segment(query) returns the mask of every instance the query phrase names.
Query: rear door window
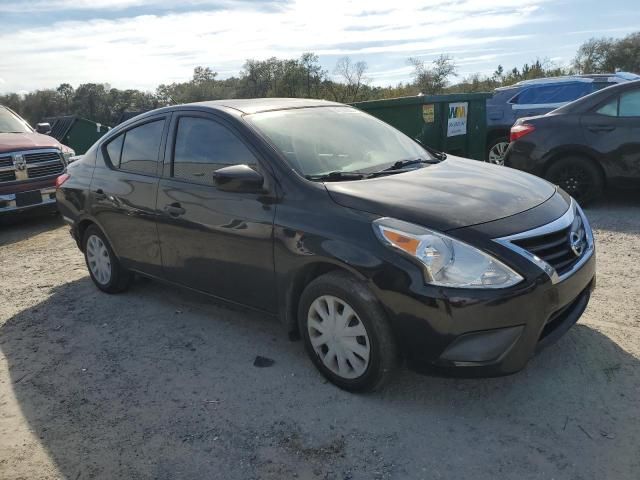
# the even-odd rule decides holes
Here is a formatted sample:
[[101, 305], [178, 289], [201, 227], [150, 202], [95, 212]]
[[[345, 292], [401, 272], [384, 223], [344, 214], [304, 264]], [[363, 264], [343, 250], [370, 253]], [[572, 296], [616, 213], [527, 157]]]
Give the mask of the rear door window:
[[207, 118], [182, 116], [179, 120], [176, 135], [172, 176], [175, 178], [209, 185], [213, 185], [213, 172], [221, 168], [232, 165], [245, 164], [254, 168], [257, 164], [256, 158], [246, 145], [230, 130], [218, 122]]
[[119, 168], [128, 171], [149, 175], [155, 175], [157, 171], [158, 157], [164, 125], [164, 119], [147, 123], [129, 130], [125, 133], [124, 140]]
[[640, 90], [637, 91], [634, 91], [625, 93], [620, 96], [619, 107], [619, 117], [640, 117]]

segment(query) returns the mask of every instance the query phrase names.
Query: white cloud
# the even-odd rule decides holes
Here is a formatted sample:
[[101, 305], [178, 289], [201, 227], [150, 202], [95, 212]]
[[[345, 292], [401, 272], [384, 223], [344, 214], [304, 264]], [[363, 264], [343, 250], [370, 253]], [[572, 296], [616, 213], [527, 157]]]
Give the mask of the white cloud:
[[[23, 12], [43, 12], [67, 10], [121, 10], [136, 7], [149, 7], [170, 9], [176, 7], [176, 0], [33, 0], [26, 2], [23, 0], [4, 0], [0, 5], [0, 12], [22, 13]], [[222, 8], [232, 8], [244, 3], [242, 0], [181, 0], [178, 6], [184, 7], [188, 6], [201, 7], [214, 6]], [[244, 0], [250, 5], [252, 0]]]
[[[25, 28], [0, 35], [0, 69], [6, 81], [0, 91], [53, 87], [60, 83], [107, 82], [116, 87], [143, 88], [152, 89], [160, 83], [185, 80], [190, 77], [194, 65], [207, 65], [220, 72], [238, 72], [246, 58], [297, 56], [304, 51], [313, 51], [322, 56], [367, 55], [382, 59], [395, 56], [395, 68], [405, 67], [405, 57], [432, 52], [437, 53], [519, 39], [510, 29], [531, 22], [538, 7], [547, 0], [530, 0], [521, 8], [509, 0], [434, 0], [430, 2], [407, 0], [390, 7], [389, 1], [371, 0], [367, 2], [330, 0], [323, 1], [299, 0], [279, 9], [263, 10], [249, 8], [250, 2], [243, 3], [243, 7], [131, 17], [112, 20], [98, 19], [81, 22], [61, 22], [36, 28]], [[63, 8], [93, 8], [106, 4], [108, 0], [54, 0], [42, 3]], [[382, 75], [387, 66], [376, 71], [372, 68], [370, 75], [377, 84], [396, 80], [398, 72]], [[152, 3], [148, 0], [113, 0], [121, 7]], [[207, 0], [190, 0], [191, 3], [212, 4]]]

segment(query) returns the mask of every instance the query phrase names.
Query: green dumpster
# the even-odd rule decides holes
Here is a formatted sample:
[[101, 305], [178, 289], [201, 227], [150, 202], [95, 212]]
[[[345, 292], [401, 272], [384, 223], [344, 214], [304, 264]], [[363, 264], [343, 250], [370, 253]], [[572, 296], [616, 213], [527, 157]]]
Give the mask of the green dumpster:
[[74, 115], [68, 116], [62, 116], [45, 118], [42, 122], [50, 123], [51, 129], [50, 135], [57, 139], [61, 143], [70, 147], [79, 155], [83, 154], [101, 137], [111, 128], [102, 124]]
[[491, 93], [471, 93], [464, 94], [403, 97], [389, 99], [359, 102], [352, 105], [390, 124], [406, 134], [435, 149], [464, 157], [480, 160], [485, 159], [486, 127], [486, 100], [491, 97]]

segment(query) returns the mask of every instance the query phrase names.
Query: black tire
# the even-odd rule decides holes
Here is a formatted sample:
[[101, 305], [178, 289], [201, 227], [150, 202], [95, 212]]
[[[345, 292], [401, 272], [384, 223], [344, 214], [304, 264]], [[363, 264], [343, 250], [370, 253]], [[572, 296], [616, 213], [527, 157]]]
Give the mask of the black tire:
[[[384, 385], [389, 379], [399, 363], [398, 352], [395, 340], [385, 313], [373, 294], [364, 283], [346, 272], [331, 272], [315, 279], [306, 287], [300, 299], [298, 311], [298, 325], [308, 354], [314, 364], [327, 379], [342, 389], [353, 392], [363, 392], [376, 390]], [[363, 374], [356, 378], [345, 378], [336, 374], [326, 366], [312, 345], [308, 325], [310, 308], [315, 300], [326, 295], [336, 297], [345, 302], [353, 309], [357, 316], [356, 323], [359, 319], [365, 329], [369, 345], [369, 362]]]
[[551, 182], [559, 186], [573, 197], [582, 205], [586, 205], [592, 202], [602, 195], [604, 187], [604, 179], [600, 170], [590, 159], [582, 157], [572, 156], [559, 159], [552, 164], [546, 171], [545, 178]]
[[[90, 225], [86, 230], [83, 237], [83, 250], [85, 257], [85, 261], [91, 278], [96, 286], [101, 290], [107, 293], [119, 293], [124, 291], [129, 288], [133, 277], [131, 273], [122, 267], [111, 246], [102, 231], [95, 225]], [[110, 274], [107, 282], [102, 282], [95, 276], [89, 261], [87, 252], [89, 239], [93, 236], [98, 237], [105, 246], [109, 256], [110, 266]]]
[[[506, 148], [509, 144], [509, 138], [505, 136], [503, 137], [499, 137], [493, 140], [489, 145], [487, 149], [486, 162], [495, 164], [504, 165], [504, 153], [506, 153]], [[504, 144], [504, 152], [502, 153], [502, 157], [501, 162], [497, 162], [492, 159], [492, 153], [499, 153], [492, 150], [499, 148], [497, 147], [502, 144]]]

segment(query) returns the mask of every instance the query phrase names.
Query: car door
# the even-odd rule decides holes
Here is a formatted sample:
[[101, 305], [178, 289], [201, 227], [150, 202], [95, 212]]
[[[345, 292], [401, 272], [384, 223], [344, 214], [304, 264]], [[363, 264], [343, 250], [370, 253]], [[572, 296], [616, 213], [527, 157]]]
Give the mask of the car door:
[[587, 145], [600, 154], [602, 163], [612, 183], [623, 186], [636, 184], [640, 178], [640, 89], [634, 89], [620, 94], [606, 100], [597, 106], [593, 111], [582, 116], [581, 123]]
[[107, 236], [114, 250], [123, 263], [128, 268], [152, 275], [160, 275], [162, 266], [156, 224], [156, 199], [164, 140], [169, 121], [169, 115], [161, 115], [148, 118], [134, 124], [125, 130], [102, 144], [91, 184], [91, 196], [92, 214]]
[[[256, 151], [226, 122], [217, 116], [195, 112], [183, 112], [173, 116], [170, 138], [166, 150], [164, 173], [158, 188], [157, 208], [160, 213], [158, 228], [165, 276], [172, 281], [236, 302], [273, 312], [276, 310], [273, 251], [273, 226], [275, 211], [273, 188], [269, 170], [259, 158]], [[264, 192], [250, 193], [222, 191], [214, 185], [214, 172], [220, 168], [244, 164], [260, 172], [265, 178]]]

